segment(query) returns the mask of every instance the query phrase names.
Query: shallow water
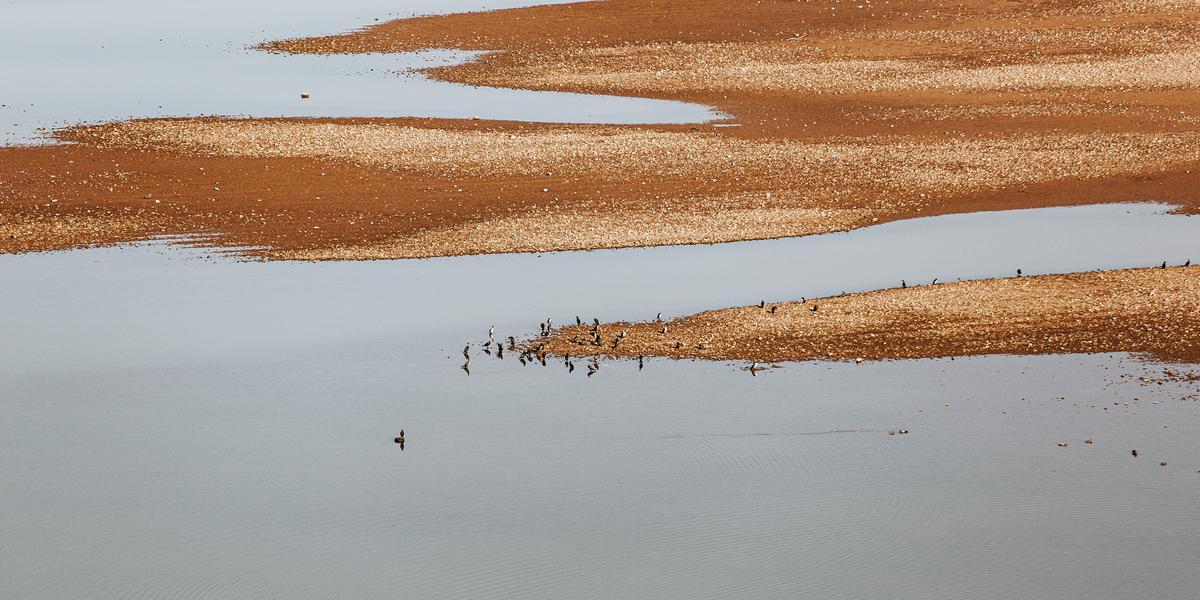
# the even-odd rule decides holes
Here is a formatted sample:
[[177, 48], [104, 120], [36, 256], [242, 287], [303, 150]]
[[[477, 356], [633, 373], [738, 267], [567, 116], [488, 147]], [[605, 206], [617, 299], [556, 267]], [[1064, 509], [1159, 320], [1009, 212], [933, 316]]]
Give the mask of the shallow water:
[[[1112, 205], [935, 217], [826, 236], [711, 246], [358, 263], [265, 263], [202, 259], [204, 253], [159, 245], [0, 257], [0, 327], [7, 341], [0, 349], [0, 598], [411, 597], [429, 598], [698, 597], [1191, 598], [1200, 583], [1200, 519], [1193, 508], [1200, 489], [1200, 451], [1195, 442], [1200, 403], [1178, 400], [1195, 389], [1141, 385], [1121, 375], [1156, 373], [1160, 367], [1118, 356], [998, 357], [863, 364], [794, 363], [752, 378], [736, 364], [653, 361], [641, 373], [629, 362], [606, 362], [595, 377], [474, 355], [470, 376], [459, 370], [461, 344], [482, 341], [493, 322], [500, 337], [532, 333], [538, 320], [647, 318], [727, 305], [893, 286], [899, 281], [1084, 270], [1200, 258], [1200, 219], [1163, 214], [1161, 205]], [[391, 440], [402, 427], [409, 441], [403, 452]]]
[[[411, 70], [470, 59], [471, 53], [442, 51], [407, 54], [342, 56], [283, 56], [254, 51], [248, 47], [263, 41], [346, 31], [375, 22], [415, 14], [442, 13], [543, 3], [517, 0], [406, 0], [345, 0], [338, 2], [278, 0], [217, 0], [201, 3], [172, 0], [0, 0], [0, 145], [35, 142], [44, 138], [37, 128], [49, 129], [70, 124], [142, 117], [187, 115], [377, 117], [421, 116], [459, 118], [473, 117], [549, 122], [679, 123], [708, 121], [717, 115], [704, 106], [677, 102], [618, 97], [469, 87], [430, 80]], [[300, 100], [301, 90], [311, 93], [310, 100]]]

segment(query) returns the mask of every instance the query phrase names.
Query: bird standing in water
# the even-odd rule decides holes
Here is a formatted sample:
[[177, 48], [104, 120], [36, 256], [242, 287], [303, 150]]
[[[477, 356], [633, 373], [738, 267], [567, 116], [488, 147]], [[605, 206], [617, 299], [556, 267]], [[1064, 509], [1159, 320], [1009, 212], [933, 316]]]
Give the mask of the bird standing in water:
[[394, 438], [394, 443], [398, 444], [401, 450], [405, 449], [404, 448], [405, 442], [405, 434], [404, 430], [401, 430], [398, 436]]

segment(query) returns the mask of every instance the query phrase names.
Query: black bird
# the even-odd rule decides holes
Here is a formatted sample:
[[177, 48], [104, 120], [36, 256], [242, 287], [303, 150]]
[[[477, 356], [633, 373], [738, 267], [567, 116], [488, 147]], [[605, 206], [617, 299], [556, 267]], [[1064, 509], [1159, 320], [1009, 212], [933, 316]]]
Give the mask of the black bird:
[[495, 342], [494, 331], [494, 325], [493, 325], [489, 327], [489, 333], [488, 331], [489, 338], [489, 342]]
[[639, 360], [638, 367], [639, 371], [641, 371], [644, 367], [644, 357], [643, 355], [639, 355], [638, 360]]
[[598, 328], [600, 325], [600, 320], [599, 322], [598, 318], [594, 318], [593, 321], [593, 325]]
[[483, 352], [486, 354], [491, 355], [490, 344], [491, 343], [485, 343], [483, 347]]
[[567, 363], [568, 371], [569, 373], [573, 373], [574, 369], [575, 368], [573, 363], [569, 361]]
[[907, 288], [906, 281], [902, 279], [902, 289]]
[[520, 364], [523, 366], [526, 365], [526, 360], [525, 355], [523, 352], [519, 357]]
[[1188, 259], [1184, 264], [1183, 266], [1186, 267], [1190, 267], [1190, 259]]
[[469, 344], [464, 347], [463, 354], [464, 358], [465, 358], [469, 361], [470, 356], [469, 353], [470, 346]]
[[936, 285], [938, 281], [938, 278], [934, 278], [932, 282], [932, 285]]
[[656, 322], [661, 322], [662, 320], [662, 314], [663, 313], [659, 312], [656, 317]]
[[1133, 457], [1137, 457], [1138, 455], [1138, 451], [1135, 449], [1134, 448], [1131, 452], [1131, 453]]
[[581, 325], [583, 323], [578, 315], [576, 317], [576, 321], [577, 325]]
[[539, 354], [538, 356], [540, 363], [542, 366], [546, 366], [545, 354], [543, 353], [544, 354]]
[[514, 351], [516, 350], [515, 339], [512, 335], [508, 337], [509, 345], [509, 349], [510, 351]]
[[1160, 267], [1160, 269], [1165, 269], [1167, 268], [1167, 264], [1166, 261], [1163, 261]]
[[765, 300], [760, 300], [759, 308], [761, 309], [765, 307]]
[[497, 344], [497, 358], [499, 359], [503, 359], [504, 357], [504, 349], [502, 345], [501, 344]]
[[818, 304], [814, 304], [810, 309], [811, 312], [817, 312], [818, 308]]
[[776, 313], [778, 306], [774, 305], [770, 308], [769, 312], [771, 315], [776, 314]]
[[469, 361], [462, 365], [462, 370], [464, 370], [469, 377], [470, 374], [469, 365]]
[[1022, 276], [1022, 269], [1018, 268], [1016, 272], [1016, 274], [1018, 277]]

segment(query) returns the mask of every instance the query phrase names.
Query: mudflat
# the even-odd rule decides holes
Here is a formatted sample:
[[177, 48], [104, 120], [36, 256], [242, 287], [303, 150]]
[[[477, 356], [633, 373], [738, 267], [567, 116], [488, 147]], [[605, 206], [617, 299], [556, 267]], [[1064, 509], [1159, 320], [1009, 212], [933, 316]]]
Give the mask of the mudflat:
[[1200, 7], [1191, 2], [865, 3], [616, 0], [400, 20], [341, 35], [268, 43], [268, 51], [318, 53], [391, 52], [445, 47], [494, 51], [471, 63], [431, 70], [434, 77], [471, 84], [679, 99], [713, 105], [729, 115], [725, 122], [687, 126], [554, 125], [470, 120], [396, 119], [179, 119], [135, 121], [67, 128], [55, 134], [68, 145], [0, 148], [0, 251], [14, 252], [116, 243], [157, 235], [206, 234], [206, 243], [245, 248], [244, 253], [279, 259], [371, 259], [722, 242], [841, 231], [890, 220], [957, 212], [1118, 201], [1164, 200], [1196, 212], [1200, 141]]

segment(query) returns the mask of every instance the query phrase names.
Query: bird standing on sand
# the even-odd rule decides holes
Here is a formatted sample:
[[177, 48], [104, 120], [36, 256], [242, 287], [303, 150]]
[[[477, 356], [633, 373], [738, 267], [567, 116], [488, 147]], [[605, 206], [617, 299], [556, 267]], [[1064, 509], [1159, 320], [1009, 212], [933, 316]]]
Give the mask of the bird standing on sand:
[[761, 309], [765, 307], [765, 300], [760, 300], [759, 308]]
[[814, 303], [814, 304], [810, 309], [811, 312], [817, 312], [818, 308], [818, 305]]
[[1022, 276], [1022, 269], [1018, 268], [1016, 272], [1016, 274], [1018, 277]]
[[658, 312], [655, 321], [657, 322], [661, 322], [662, 320], [662, 313], [660, 312]]
[[902, 279], [902, 289], [904, 289], [907, 287], [906, 282], [906, 281]]
[[1163, 261], [1160, 267], [1160, 269], [1166, 269], [1167, 267], [1167, 262], [1165, 261]]

